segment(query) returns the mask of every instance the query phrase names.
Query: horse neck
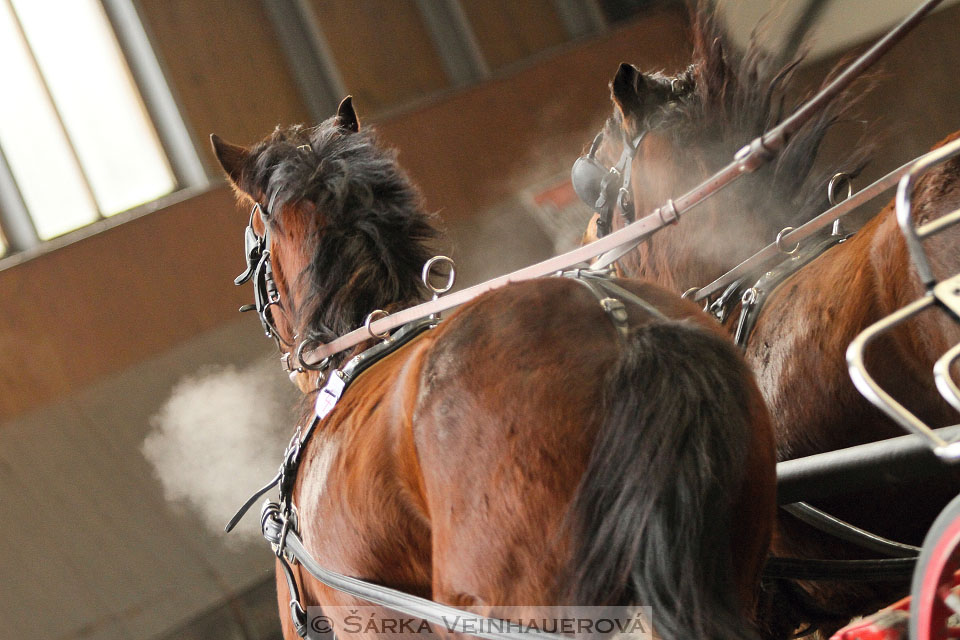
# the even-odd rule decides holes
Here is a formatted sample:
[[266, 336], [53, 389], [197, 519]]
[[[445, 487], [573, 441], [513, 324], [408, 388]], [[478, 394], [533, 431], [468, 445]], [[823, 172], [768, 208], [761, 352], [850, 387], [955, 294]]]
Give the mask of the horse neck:
[[[870, 234], [870, 264], [876, 283], [877, 305], [882, 315], [887, 315], [925, 295], [926, 291], [918, 275], [897, 220], [893, 203], [865, 225], [858, 235]], [[919, 222], [928, 222], [960, 207], [960, 161], [954, 161], [936, 168], [921, 179], [914, 193], [913, 204], [914, 219]], [[906, 326], [909, 331], [900, 331], [900, 342], [905, 343], [904, 349], [913, 354], [912, 359], [933, 360], [945, 350], [960, 341], [960, 325], [943, 313], [928, 312], [918, 316]], [[960, 224], [922, 242], [935, 277], [941, 280], [960, 273]]]
[[670, 290], [681, 293], [692, 287], [703, 286], [734, 266], [764, 244], [768, 230], [750, 220], [748, 215], [734, 208], [703, 207], [692, 211], [675, 225], [664, 228], [622, 260], [624, 274], [634, 277], [649, 279]]
[[[740, 185], [735, 185], [681, 216], [678, 222], [659, 231], [622, 261], [625, 274], [652, 280], [670, 290], [681, 293], [691, 287], [702, 286], [715, 279], [772, 240], [777, 231], [770, 229], [763, 211], [756, 210], [754, 195]], [[713, 172], [719, 152], [712, 151], [719, 143], [682, 146], [669, 135], [648, 135], [634, 162], [632, 184], [637, 200], [637, 214], [641, 215], [698, 185]]]

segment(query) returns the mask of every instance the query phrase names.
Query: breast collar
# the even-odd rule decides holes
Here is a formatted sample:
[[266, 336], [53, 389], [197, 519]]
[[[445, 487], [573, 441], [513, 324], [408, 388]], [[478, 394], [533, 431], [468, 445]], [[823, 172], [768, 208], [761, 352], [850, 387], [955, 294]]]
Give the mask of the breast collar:
[[764, 272], [758, 277], [755, 273], [744, 277], [731, 284], [707, 309], [719, 322], [725, 323], [739, 301], [740, 312], [733, 339], [741, 349], [745, 350], [757, 321], [768, 299], [778, 287], [808, 264], [831, 248], [846, 241], [851, 235], [831, 235], [820, 240], [795, 249], [789, 253], [789, 257]]

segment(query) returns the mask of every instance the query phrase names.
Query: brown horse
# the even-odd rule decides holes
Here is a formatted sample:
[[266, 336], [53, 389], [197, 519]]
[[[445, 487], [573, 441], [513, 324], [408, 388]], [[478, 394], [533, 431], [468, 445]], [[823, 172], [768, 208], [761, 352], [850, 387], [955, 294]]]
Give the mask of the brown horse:
[[[656, 314], [626, 300], [628, 330], [622, 337], [589, 288], [569, 276], [514, 283], [481, 296], [361, 374], [308, 442], [293, 494], [305, 546], [325, 567], [457, 606], [627, 605], [653, 605], [655, 629], [667, 639], [749, 637], [759, 575], [772, 533], [775, 485], [772, 436], [766, 411], [752, 377], [729, 340], [698, 307], [648, 283], [618, 281], [660, 311]], [[304, 339], [324, 341], [362, 325], [370, 310], [393, 310], [416, 302], [424, 291], [419, 276], [435, 229], [390, 150], [382, 149], [345, 100], [337, 116], [317, 126], [280, 129], [248, 150], [213, 138], [215, 150], [243, 205], [257, 204], [251, 223], [260, 237], [269, 230], [270, 257], [280, 301], [270, 312], [279, 341], [294, 345]], [[344, 608], [364, 604], [327, 588], [296, 566], [306, 605], [323, 605], [340, 630]], [[277, 580], [285, 637], [296, 637], [287, 617], [289, 594], [283, 578]], [[340, 367], [348, 353], [330, 363]]]
[[[891, 204], [846, 241], [825, 252], [770, 292], [744, 350], [775, 421], [778, 460], [789, 459], [900, 435], [902, 431], [867, 402], [851, 384], [844, 356], [848, 344], [866, 326], [922, 295], [924, 287], [915, 274]], [[769, 73], [770, 60], [753, 47], [739, 56], [728, 52], [711, 16], [701, 13], [694, 22], [694, 63], [677, 77], [643, 73], [623, 64], [611, 84], [614, 113], [607, 123], [595, 158], [606, 167], [623, 159], [624, 141], [640, 141], [632, 161], [631, 182], [635, 211], [641, 215], [700, 182], [731, 158], [738, 148], [777, 122], [790, 69]], [[619, 264], [621, 275], [650, 279], [678, 293], [707, 284], [770, 242], [787, 226], [798, 226], [827, 207], [827, 178], [837, 170], [856, 171], [862, 162], [860, 154], [848, 159], [848, 166], [819, 174], [814, 168], [819, 146], [831, 124], [841, 118], [852, 102], [849, 93], [795, 135], [772, 165], [740, 181], [624, 257]], [[941, 427], [957, 418], [928, 381], [932, 361], [960, 338], [956, 324], [930, 313], [900, 328], [868, 353], [870, 368], [887, 388], [928, 422]], [[960, 490], [960, 481], [955, 477], [917, 487], [903, 484], [818, 505], [845, 520], [894, 539], [918, 545], [937, 512]], [[817, 583], [803, 585], [813, 602], [799, 592], [772, 599], [771, 634], [781, 636], [809, 622], [827, 628], [888, 603], [907, 583], [890, 584]], [[857, 549], [835, 542], [783, 513], [773, 547], [778, 555], [824, 558], [861, 557]], [[960, 161], [954, 160], [926, 174], [916, 189], [914, 215], [927, 221], [960, 205]], [[942, 276], [960, 271], [959, 229], [927, 242], [933, 263]], [[616, 229], [627, 223], [618, 209], [609, 225]], [[736, 308], [725, 323], [732, 332], [738, 316]], [[598, 235], [593, 225], [586, 240]]]

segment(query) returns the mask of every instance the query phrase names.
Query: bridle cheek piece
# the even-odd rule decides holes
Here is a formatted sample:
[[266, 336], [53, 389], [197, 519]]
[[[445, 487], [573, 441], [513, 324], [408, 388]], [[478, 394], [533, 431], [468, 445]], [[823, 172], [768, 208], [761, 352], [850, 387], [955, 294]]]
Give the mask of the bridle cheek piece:
[[[254, 285], [254, 304], [242, 305], [240, 312], [256, 311], [260, 320], [266, 336], [288, 347], [294, 346], [280, 335], [272, 318], [271, 307], [282, 309], [279, 291], [274, 280], [271, 261], [270, 242], [270, 228], [259, 202], [253, 206], [244, 237], [246, 268], [234, 281], [234, 285], [241, 285], [253, 279]], [[259, 214], [264, 223], [264, 236], [259, 236], [253, 228], [255, 214]]]
[[627, 223], [633, 222], [635, 218], [634, 200], [632, 191], [631, 178], [632, 162], [646, 132], [641, 133], [631, 141], [624, 136], [624, 149], [616, 165], [608, 168], [602, 165], [595, 156], [603, 139], [602, 130], [595, 138], [587, 154], [576, 160], [571, 171], [571, 183], [579, 198], [599, 214], [597, 222], [597, 236], [602, 237], [611, 231], [614, 208], [618, 206]]

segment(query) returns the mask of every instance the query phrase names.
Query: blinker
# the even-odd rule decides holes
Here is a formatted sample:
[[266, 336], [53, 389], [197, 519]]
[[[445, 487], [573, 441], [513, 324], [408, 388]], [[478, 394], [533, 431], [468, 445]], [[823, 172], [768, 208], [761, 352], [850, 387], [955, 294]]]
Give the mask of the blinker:
[[266, 239], [257, 235], [253, 227], [253, 222], [254, 214], [261, 210], [258, 203], [253, 206], [248, 224], [245, 230], [244, 241], [246, 264], [246, 268], [243, 273], [236, 277], [234, 281], [235, 285], [241, 285], [249, 281], [253, 276], [261, 259], [266, 246]]
[[246, 270], [234, 279], [235, 285], [241, 285], [249, 281], [254, 274], [257, 265], [264, 248], [263, 244], [263, 239], [256, 234], [252, 226], [248, 226], [245, 231], [244, 242], [246, 258]]
[[592, 208], [596, 208], [603, 190], [604, 179], [608, 172], [593, 156], [582, 156], [575, 161], [571, 173], [571, 182], [576, 193], [583, 202]]
[[591, 208], [595, 208], [601, 194], [603, 179], [608, 172], [607, 168], [603, 167], [596, 159], [596, 153], [603, 139], [603, 132], [599, 132], [595, 138], [587, 154], [578, 158], [573, 165], [571, 172], [571, 182], [575, 192], [581, 200]]
[[578, 197], [587, 205], [599, 214], [597, 222], [597, 233], [600, 238], [609, 231], [615, 205], [620, 207], [627, 222], [633, 222], [634, 214], [630, 178], [633, 159], [644, 136], [643, 132], [633, 140], [624, 140], [624, 148], [619, 161], [614, 167], [606, 168], [596, 158], [596, 153], [603, 139], [603, 131], [595, 137], [588, 153], [575, 161], [571, 171], [571, 183]]

